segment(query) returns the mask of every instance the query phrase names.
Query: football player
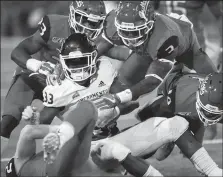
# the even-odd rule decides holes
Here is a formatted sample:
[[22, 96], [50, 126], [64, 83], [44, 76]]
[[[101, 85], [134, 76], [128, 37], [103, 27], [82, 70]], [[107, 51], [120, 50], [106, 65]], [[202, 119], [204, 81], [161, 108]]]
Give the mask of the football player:
[[[177, 66], [159, 87], [158, 92], [157, 99], [153, 102], [146, 105], [138, 112], [137, 116], [139, 120], [144, 120], [151, 116], [164, 116], [175, 114], [179, 114], [187, 118], [190, 124], [190, 128], [199, 142], [203, 143], [203, 138], [205, 127], [216, 124], [217, 122], [222, 123], [223, 106], [222, 97], [223, 99], [222, 78], [222, 73], [218, 73], [208, 75], [204, 80], [204, 76], [197, 74], [193, 74], [186, 72], [182, 71], [183, 66]], [[172, 149], [174, 146], [169, 146], [168, 148]], [[168, 150], [168, 154], [172, 151]]]
[[[59, 60], [59, 50], [61, 45], [68, 36], [73, 33], [86, 33], [90, 39], [95, 40], [102, 31], [102, 25], [106, 15], [105, 6], [103, 1], [73, 1], [69, 6], [70, 11], [69, 16], [57, 15], [47, 15], [42, 18], [38, 25], [38, 30], [33, 35], [28, 37], [18, 44], [12, 52], [11, 55], [12, 60], [18, 65], [11, 85], [6, 97], [4, 104], [4, 109], [1, 122], [1, 151], [3, 151], [4, 147], [7, 143], [11, 133], [18, 124], [20, 120], [22, 111], [26, 106], [30, 105], [32, 100], [36, 97], [35, 92], [31, 86], [38, 88], [38, 84], [34, 86], [32, 83], [27, 82], [20, 76], [25, 75], [26, 79], [29, 77], [30, 71], [37, 73], [46, 74], [52, 73], [54, 66]], [[40, 75], [36, 73], [35, 77], [40, 77]], [[36, 79], [45, 81], [44, 79]]]
[[104, 40], [99, 42], [104, 43], [98, 46], [102, 48], [99, 52], [106, 49], [115, 45], [124, 45], [131, 49], [132, 53], [124, 63], [120, 69], [117, 77], [111, 88], [111, 92], [116, 93], [132, 86], [131, 91], [127, 91], [126, 99], [136, 99], [141, 95], [148, 93], [155, 89], [162, 81], [168, 71], [164, 72], [160, 69], [159, 62], [168, 61], [170, 62], [174, 60], [184, 63], [188, 67], [199, 73], [203, 73], [207, 74], [217, 70], [216, 69], [212, 62], [199, 45], [196, 35], [192, 27], [192, 23], [185, 16], [175, 15], [171, 16], [158, 14], [154, 12], [153, 1], [124, 1], [119, 3], [119, 5], [117, 9], [110, 12], [106, 17], [104, 24], [103, 36]]
[[[221, 40], [219, 40], [219, 37], [212, 39], [212, 40], [215, 45], [211, 46], [213, 44], [208, 45], [208, 36], [205, 37], [204, 33], [204, 29], [205, 25], [203, 24], [201, 19], [202, 19], [201, 15], [205, 5], [209, 8], [210, 11], [216, 19], [216, 21], [213, 25], [209, 22], [208, 24], [213, 26], [215, 24], [215, 29], [218, 25], [220, 33], [221, 37], [222, 35], [222, 17], [223, 13], [222, 8], [222, 2], [220, 1], [162, 1], [158, 2], [157, 0], [157, 4], [159, 4], [159, 9], [157, 6], [157, 10], [161, 13], [164, 14], [177, 13], [181, 15], [183, 14], [186, 15], [193, 24], [194, 31], [195, 31], [199, 42], [202, 47], [214, 62], [217, 67], [217, 68], [220, 73], [222, 66], [222, 57], [220, 49], [220, 46]], [[214, 126], [209, 126], [207, 134], [208, 135], [207, 139], [212, 139], [216, 136], [217, 132], [216, 125], [212, 125]], [[217, 31], [212, 29], [214, 31], [211, 33], [215, 33], [220, 34]]]
[[[120, 143], [130, 149], [133, 155], [142, 157], [155, 151], [164, 144], [174, 142], [181, 150], [185, 156], [189, 158], [198, 170], [202, 173], [208, 176], [222, 176], [222, 169], [218, 168], [217, 166], [210, 157], [207, 152], [202, 146], [202, 140], [205, 126], [214, 124], [218, 122], [222, 123], [223, 113], [223, 106], [222, 73], [213, 73], [206, 76], [188, 72], [183, 68], [183, 64], [179, 64], [174, 67], [171, 72], [165, 80], [159, 87], [158, 96], [152, 104], [147, 105], [138, 112], [138, 119], [142, 122], [135, 126], [134, 126], [123, 132], [110, 138], [109, 139]], [[99, 159], [103, 159], [103, 153], [93, 156], [93, 160], [100, 165], [104, 161]], [[164, 116], [168, 116], [169, 118], [164, 118]], [[98, 151], [97, 147], [94, 151]], [[177, 128], [179, 126], [181, 130]]]
[[[77, 175], [78, 168], [85, 164], [86, 160], [88, 159], [90, 150], [91, 142], [92, 132], [94, 128], [97, 116], [97, 109], [93, 103], [89, 101], [83, 101], [78, 103], [76, 108], [70, 113], [60, 125], [38, 125], [38, 119], [39, 115], [37, 111], [33, 113], [33, 108], [30, 106], [25, 109], [21, 118], [27, 121], [27, 118], [31, 118], [34, 125], [27, 125], [22, 129], [17, 145], [15, 154], [12, 158], [8, 163], [6, 167], [5, 172], [7, 177], [32, 176], [72, 176]], [[36, 153], [36, 139], [43, 139], [43, 151]], [[82, 120], [81, 122], [78, 120]]]
[[[47, 76], [47, 84], [43, 91], [43, 101], [44, 107], [40, 114], [41, 119], [40, 120], [40, 124], [50, 124], [55, 116], [59, 116], [63, 121], [63, 115], [65, 115], [76, 106], [77, 103], [84, 100], [96, 100], [102, 96], [108, 93], [111, 85], [113, 81], [117, 74], [117, 71], [113, 67], [108, 57], [102, 56], [99, 58], [97, 58], [97, 51], [96, 46], [94, 42], [88, 40], [87, 35], [74, 33], [67, 38], [63, 44], [61, 48], [60, 56], [60, 60], [62, 68], [64, 75], [64, 79], [60, 80], [61, 81], [51, 79], [51, 76], [54, 77], [54, 74]], [[114, 118], [120, 114], [126, 114], [125, 109], [122, 109], [122, 112], [117, 106], [114, 110], [113, 107], [110, 111], [114, 113]], [[133, 104], [129, 104], [127, 108], [131, 111], [139, 106], [138, 102], [133, 102]]]

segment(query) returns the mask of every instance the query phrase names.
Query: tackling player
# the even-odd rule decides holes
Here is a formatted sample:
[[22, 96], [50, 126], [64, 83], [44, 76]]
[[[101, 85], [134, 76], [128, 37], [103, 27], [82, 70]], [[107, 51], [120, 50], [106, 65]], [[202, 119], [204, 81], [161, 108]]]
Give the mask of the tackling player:
[[[18, 124], [20, 120], [22, 111], [27, 106], [31, 104], [31, 102], [35, 97], [35, 89], [39, 87], [38, 84], [34, 86], [34, 91], [32, 87], [34, 85], [29, 82], [27, 83], [21, 76], [29, 77], [30, 71], [37, 73], [45, 74], [51, 73], [55, 67], [50, 63], [57, 63], [59, 59], [59, 50], [61, 45], [68, 36], [73, 33], [86, 33], [90, 39], [96, 39], [102, 30], [102, 25], [106, 15], [105, 6], [103, 1], [73, 1], [70, 6], [70, 11], [69, 16], [57, 15], [47, 15], [39, 22], [37, 31], [32, 35], [20, 42], [16, 48], [12, 51], [11, 56], [12, 60], [18, 65], [16, 72], [4, 103], [4, 110], [1, 122], [1, 151], [3, 151], [4, 147], [7, 143], [11, 133]], [[39, 77], [38, 74], [35, 76]]]
[[[171, 72], [159, 88], [158, 96], [152, 104], [147, 105], [138, 112], [138, 119], [143, 122], [117, 135], [110, 138], [112, 140], [121, 143], [132, 151], [132, 154], [142, 157], [155, 151], [165, 143], [175, 142], [175, 144], [179, 147], [186, 157], [188, 157], [200, 172], [208, 176], [222, 176], [222, 169], [218, 168], [217, 166], [210, 157], [207, 152], [201, 145], [204, 131], [204, 126], [211, 125], [221, 121], [222, 124], [223, 112], [223, 104], [222, 73], [213, 73], [206, 76], [184, 71], [183, 64], [179, 64], [174, 67]], [[97, 159], [103, 159], [99, 154], [93, 158], [97, 158], [95, 162], [101, 161]], [[168, 115], [169, 119], [161, 118]]]
[[[127, 95], [124, 99], [135, 100], [141, 95], [148, 93], [155, 89], [162, 81], [170, 67], [164, 68], [160, 67], [159, 63], [164, 61], [166, 62], [175, 60], [183, 63], [191, 69], [193, 69], [199, 73], [207, 74], [217, 70], [216, 69], [212, 62], [199, 45], [195, 32], [193, 31], [192, 24], [185, 16], [174, 15], [170, 16], [158, 14], [154, 12], [154, 7], [152, 1], [125, 1], [119, 3], [119, 5], [117, 9], [110, 12], [106, 17], [104, 24], [103, 38], [104, 38], [103, 44], [98, 43], [102, 50], [104, 50], [115, 45], [124, 45], [131, 49], [132, 53], [124, 63], [120, 69], [117, 77], [111, 88], [111, 92], [116, 93], [130, 87], [132, 88], [121, 94]], [[99, 54], [100, 56], [100, 49], [99, 47]]]
[[[157, 0], [158, 8], [157, 6], [158, 11], [164, 14], [168, 13], [169, 14], [173, 12], [173, 13], [177, 13], [181, 15], [183, 14], [186, 15], [193, 24], [194, 31], [195, 31], [199, 42], [202, 47], [214, 62], [217, 67], [217, 68], [220, 73], [222, 66], [222, 57], [220, 49], [221, 38], [218, 37], [219, 33], [215, 30], [211, 33], [215, 33], [214, 32], [218, 34], [213, 41], [215, 45], [214, 46], [210, 48], [208, 44], [207, 46], [208, 37], [207, 35], [205, 40], [204, 29], [205, 25], [202, 23], [202, 19], [201, 15], [205, 5], [207, 6], [214, 17], [215, 17], [216, 21], [213, 25], [212, 25], [210, 21], [208, 24], [213, 26], [214, 25], [219, 28], [220, 34], [220, 36], [222, 36], [222, 17], [223, 13], [222, 8], [222, 2], [220, 1], [162, 1], [158, 2]], [[212, 139], [216, 136], [217, 132], [216, 125], [208, 127], [209, 132], [209, 139]], [[208, 33], [209, 29], [207, 32]]]

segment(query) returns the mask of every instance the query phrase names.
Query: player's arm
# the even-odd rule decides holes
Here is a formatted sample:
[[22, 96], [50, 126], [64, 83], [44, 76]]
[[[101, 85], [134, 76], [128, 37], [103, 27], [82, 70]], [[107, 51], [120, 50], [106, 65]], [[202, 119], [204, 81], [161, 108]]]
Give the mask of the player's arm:
[[[119, 143], [115, 142], [111, 140], [108, 140], [100, 142], [94, 147], [93, 146], [91, 153], [92, 159], [99, 167], [101, 162], [106, 164], [107, 160], [110, 161], [114, 159], [115, 161], [118, 160], [119, 162], [127, 171], [128, 172], [134, 176], [162, 176], [162, 174], [150, 165], [144, 160], [138, 157], [131, 155], [131, 153], [130, 149]], [[111, 163], [113, 162], [108, 162]]]
[[139, 99], [137, 98], [144, 94], [149, 93], [155, 89], [163, 80], [166, 75], [170, 70], [172, 66], [172, 63], [167, 60], [154, 60], [150, 65], [146, 75], [144, 79], [135, 85], [134, 85], [123, 91], [116, 94], [121, 103], [124, 103], [129, 101]]
[[161, 175], [159, 171], [158, 171], [153, 167], [146, 162], [145, 160], [138, 157], [132, 156], [130, 153], [126, 158], [126, 159], [121, 162], [122, 165], [128, 172], [134, 176], [144, 177], [151, 176], [159, 176]]
[[103, 33], [95, 42], [97, 47], [98, 53], [98, 57], [99, 57], [105, 54], [106, 53], [114, 46], [111, 40], [109, 39], [107, 39], [109, 38], [105, 36], [104, 31]]
[[14, 49], [11, 54], [11, 58], [16, 64], [25, 69], [28, 69], [35, 72], [38, 70], [41, 65], [41, 61], [34, 59], [30, 56], [36, 53], [46, 44], [49, 39], [50, 33], [50, 23], [49, 18], [50, 17], [46, 16], [38, 23], [38, 30], [31, 36], [25, 39], [17, 45]]

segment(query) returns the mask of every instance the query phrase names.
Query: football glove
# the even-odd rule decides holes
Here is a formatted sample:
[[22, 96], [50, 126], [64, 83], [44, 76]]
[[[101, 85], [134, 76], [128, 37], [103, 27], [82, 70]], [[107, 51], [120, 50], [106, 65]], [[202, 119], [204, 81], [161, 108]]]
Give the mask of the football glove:
[[56, 84], [57, 84], [61, 85], [61, 81], [65, 79], [65, 75], [63, 71], [62, 65], [59, 63], [55, 66], [54, 71], [52, 74], [47, 75], [47, 81], [46, 79], [47, 85], [52, 85], [52, 86]]
[[37, 71], [38, 73], [43, 74], [47, 76], [49, 74], [53, 73], [54, 72], [55, 64], [54, 64], [50, 62], [42, 62], [42, 63], [38, 70]]
[[27, 106], [22, 113], [22, 119], [29, 123], [29, 124], [34, 125], [38, 125], [39, 123], [39, 121], [40, 113], [38, 112], [36, 107], [28, 106]]
[[108, 94], [104, 95], [101, 99], [101, 102], [100, 107], [99, 104], [96, 104], [99, 106], [96, 106], [101, 108], [99, 109], [101, 110], [105, 109], [114, 108], [121, 103], [121, 101], [117, 96], [116, 94]]

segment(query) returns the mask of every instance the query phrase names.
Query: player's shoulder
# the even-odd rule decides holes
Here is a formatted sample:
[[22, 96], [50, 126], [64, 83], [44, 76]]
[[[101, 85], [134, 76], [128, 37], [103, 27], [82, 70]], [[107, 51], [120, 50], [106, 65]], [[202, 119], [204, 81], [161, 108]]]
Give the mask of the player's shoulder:
[[[176, 23], [165, 15], [157, 14], [156, 19], [154, 25], [154, 29], [152, 34], [150, 38], [149, 48], [154, 48], [154, 50], [150, 52], [151, 54], [156, 56], [157, 54], [157, 58], [164, 58], [170, 55], [174, 52], [174, 49], [178, 47], [179, 43], [180, 33], [179, 29]], [[155, 51], [155, 54], [153, 54], [153, 51]]]
[[122, 44], [121, 40], [122, 39], [118, 36], [117, 31], [115, 24], [115, 18], [116, 14], [115, 10], [113, 10], [109, 12], [106, 16], [105, 20], [103, 24], [103, 34], [102, 36], [111, 43], [116, 45], [120, 45]]
[[63, 29], [68, 27], [68, 16], [53, 14], [48, 14], [43, 17], [38, 24], [38, 30], [40, 34], [40, 35], [46, 43], [50, 38], [50, 37]]
[[155, 24], [154, 30], [151, 39], [152, 39], [150, 43], [152, 45], [157, 44], [153, 47], [157, 47], [155, 49], [157, 52], [157, 58], [163, 58], [170, 57], [171, 59], [172, 54], [176, 56], [177, 55], [183, 51], [185, 51], [189, 46], [190, 35], [191, 29], [191, 25], [187, 20], [185, 16], [173, 15], [167, 15], [157, 14]]

